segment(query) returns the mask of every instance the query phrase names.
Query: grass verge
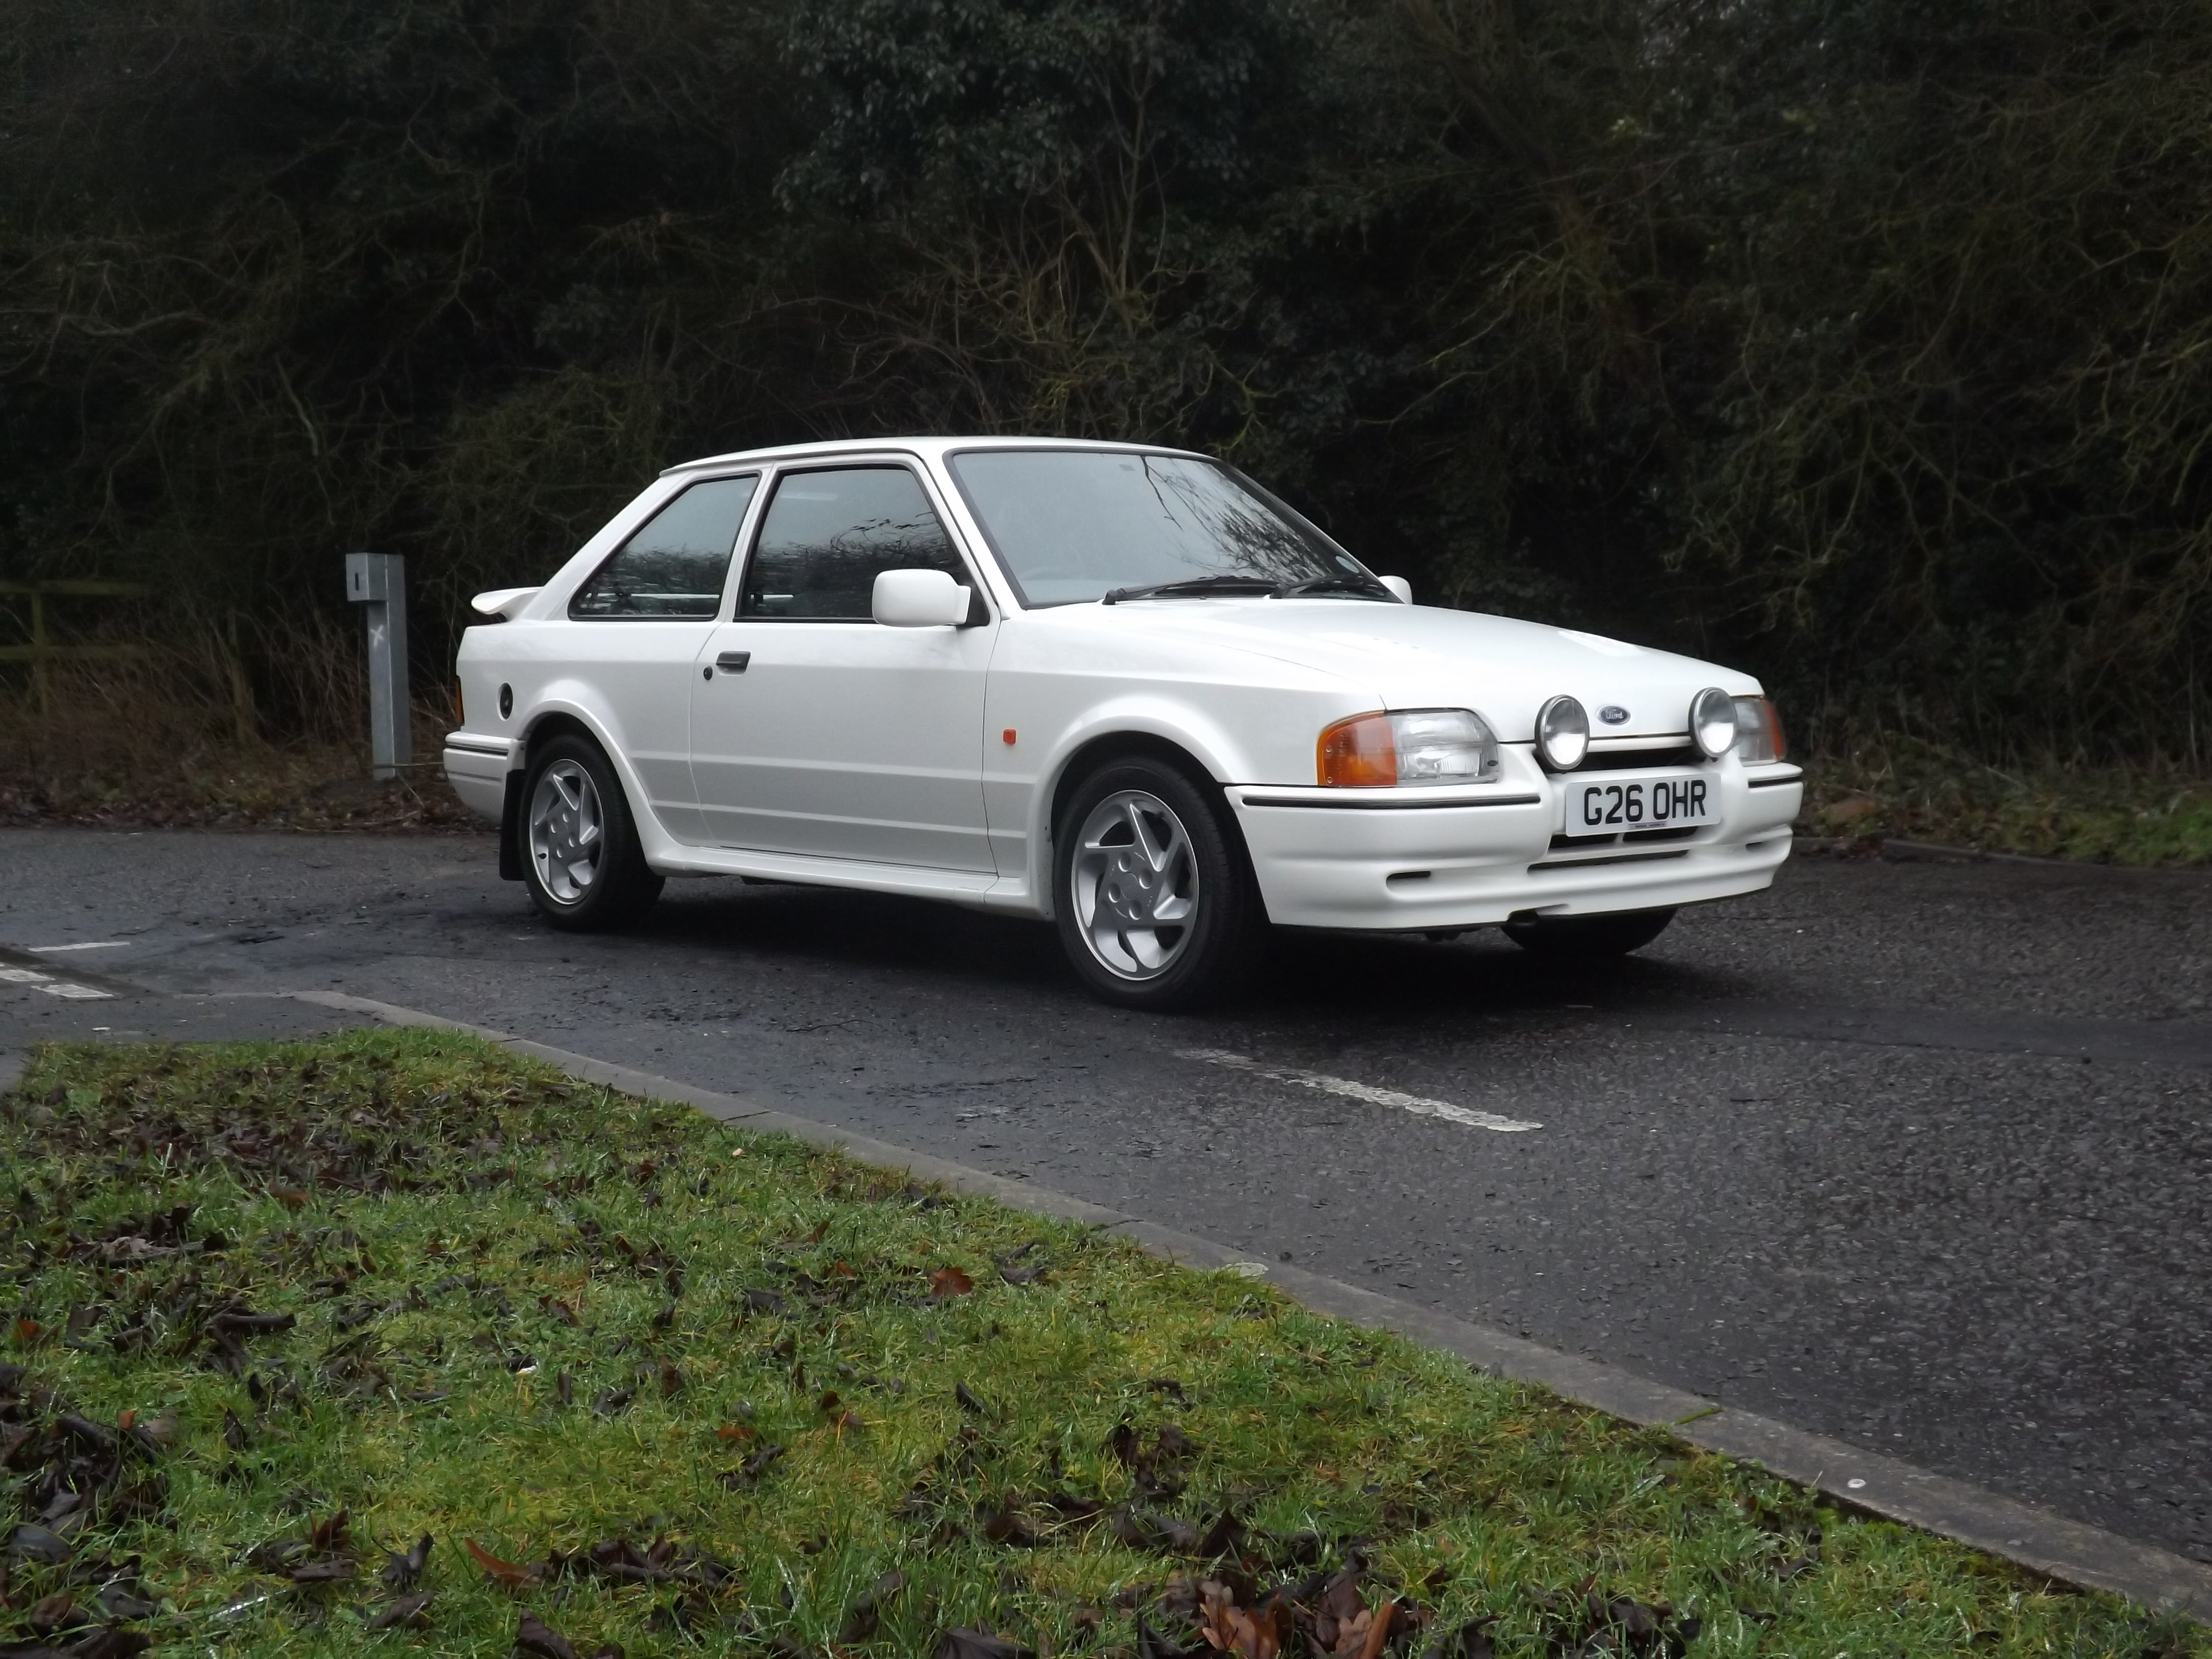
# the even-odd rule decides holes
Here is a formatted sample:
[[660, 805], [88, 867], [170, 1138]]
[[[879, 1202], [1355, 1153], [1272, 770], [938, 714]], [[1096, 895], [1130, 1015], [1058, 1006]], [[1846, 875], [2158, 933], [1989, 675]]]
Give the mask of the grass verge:
[[99, 1659], [155, 1642], [185, 1653], [942, 1655], [1388, 1656], [2212, 1654], [2203, 1632], [2105, 1597], [2063, 1590], [1946, 1541], [1826, 1507], [1783, 1482], [1404, 1343], [1304, 1311], [1261, 1283], [1170, 1267], [1112, 1237], [908, 1185], [903, 1177], [566, 1079], [487, 1043], [404, 1031], [289, 1045], [43, 1049], [0, 1120], [0, 1267], [15, 1286], [0, 1424], [6, 1613], [20, 1640]]
[[2084, 769], [2048, 763], [2001, 769], [1937, 745], [1890, 737], [1832, 743], [1808, 762], [1808, 792], [1801, 827], [1814, 834], [1875, 840], [1890, 836], [1972, 849], [2143, 866], [2212, 864], [2212, 780], [2173, 769]]

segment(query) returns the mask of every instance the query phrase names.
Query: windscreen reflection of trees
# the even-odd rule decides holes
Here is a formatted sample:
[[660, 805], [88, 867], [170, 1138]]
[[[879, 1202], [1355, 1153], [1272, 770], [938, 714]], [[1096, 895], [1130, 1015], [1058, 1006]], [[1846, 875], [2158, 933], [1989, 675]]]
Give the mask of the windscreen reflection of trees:
[[961, 455], [952, 463], [962, 485], [1030, 604], [1042, 605], [1095, 601], [1110, 589], [1217, 575], [1247, 576], [1278, 586], [1358, 568], [1272, 509], [1217, 465], [1182, 458], [1090, 453], [984, 453]]

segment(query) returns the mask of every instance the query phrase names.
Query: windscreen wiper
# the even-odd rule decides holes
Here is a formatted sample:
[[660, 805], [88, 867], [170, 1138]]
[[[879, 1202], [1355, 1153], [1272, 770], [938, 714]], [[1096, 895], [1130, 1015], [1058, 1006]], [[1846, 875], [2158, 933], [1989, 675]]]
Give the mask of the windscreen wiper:
[[1395, 602], [1396, 596], [1376, 579], [1361, 573], [1358, 574], [1329, 574], [1283, 585], [1271, 589], [1270, 598], [1281, 599], [1331, 592], [1340, 592], [1385, 597]]
[[1168, 595], [1204, 596], [1208, 594], [1266, 593], [1273, 592], [1276, 585], [1266, 579], [1228, 574], [1218, 574], [1181, 580], [1111, 589], [1103, 595], [1101, 603], [1109, 606], [1123, 601]]

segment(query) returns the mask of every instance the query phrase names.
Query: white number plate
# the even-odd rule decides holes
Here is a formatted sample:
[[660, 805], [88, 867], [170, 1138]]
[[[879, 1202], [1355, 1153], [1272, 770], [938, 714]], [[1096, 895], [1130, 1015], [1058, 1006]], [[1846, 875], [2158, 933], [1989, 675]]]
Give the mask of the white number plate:
[[1714, 778], [1692, 771], [1647, 774], [1613, 773], [1570, 781], [1567, 788], [1562, 833], [1571, 837], [1605, 836], [1639, 830], [1696, 827], [1720, 822]]

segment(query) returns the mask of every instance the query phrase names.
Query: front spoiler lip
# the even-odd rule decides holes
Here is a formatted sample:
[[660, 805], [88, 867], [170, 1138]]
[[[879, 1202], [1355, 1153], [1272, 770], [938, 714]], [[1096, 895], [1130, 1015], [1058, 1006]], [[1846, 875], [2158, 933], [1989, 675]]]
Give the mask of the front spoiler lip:
[[1404, 798], [1377, 790], [1369, 798], [1347, 790], [1334, 790], [1328, 795], [1300, 795], [1245, 793], [1240, 802], [1247, 807], [1376, 811], [1444, 810], [1541, 805], [1544, 797], [1533, 793], [1439, 799]]

